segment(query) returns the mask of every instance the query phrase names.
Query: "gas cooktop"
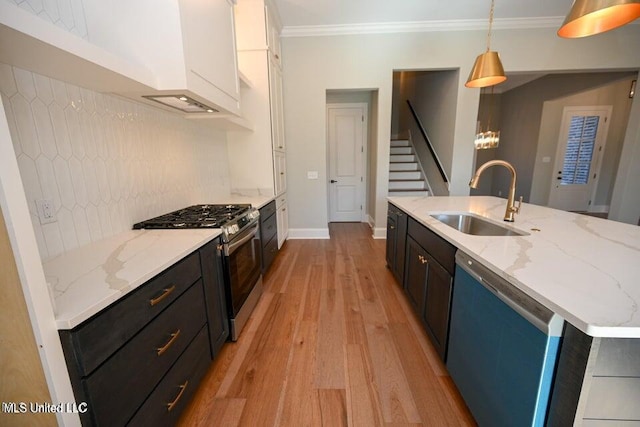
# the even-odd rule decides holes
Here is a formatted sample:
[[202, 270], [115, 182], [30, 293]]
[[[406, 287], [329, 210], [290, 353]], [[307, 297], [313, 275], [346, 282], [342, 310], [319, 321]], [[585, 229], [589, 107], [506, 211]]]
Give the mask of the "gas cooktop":
[[251, 205], [247, 204], [227, 205], [203, 204], [205, 205], [195, 205], [172, 212], [144, 221], [134, 224], [132, 229], [176, 229], [199, 228], [221, 228], [232, 221], [241, 217], [251, 212]]

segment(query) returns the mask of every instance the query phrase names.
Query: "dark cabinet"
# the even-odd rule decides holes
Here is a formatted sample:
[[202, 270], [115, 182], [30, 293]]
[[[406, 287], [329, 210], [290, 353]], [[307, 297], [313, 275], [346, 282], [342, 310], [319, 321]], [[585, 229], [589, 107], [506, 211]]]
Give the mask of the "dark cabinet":
[[422, 319], [426, 327], [432, 341], [442, 359], [445, 360], [448, 334], [451, 302], [453, 285], [453, 276], [446, 271], [436, 260], [427, 254], [426, 256], [428, 268], [424, 313]]
[[211, 357], [215, 358], [221, 348], [229, 336], [229, 322], [227, 312], [225, 290], [222, 266], [222, 255], [219, 238], [204, 246], [199, 250], [201, 263], [206, 308], [211, 352]]
[[455, 247], [411, 218], [408, 221], [406, 244], [405, 279], [404, 290], [410, 303], [421, 320], [426, 331], [442, 359], [446, 360], [446, 354], [453, 283], [453, 274], [455, 267]]
[[393, 205], [394, 204], [388, 204], [387, 223], [386, 258], [387, 265], [400, 285], [403, 285], [404, 281], [405, 255], [405, 250], [407, 231], [407, 214]]
[[[60, 330], [60, 336], [75, 396], [77, 402], [87, 402], [89, 411], [81, 415], [82, 425], [116, 426], [131, 423], [135, 425], [159, 425], [148, 420], [164, 420], [159, 424], [170, 424], [175, 421], [193, 393], [212, 360], [228, 337], [229, 332], [223, 281], [221, 274], [221, 256], [218, 238], [194, 252], [119, 300], [71, 330]], [[166, 404], [174, 402], [169, 412]]]
[[424, 311], [425, 301], [425, 294], [427, 283], [427, 277], [426, 252], [411, 236], [407, 237], [406, 252], [406, 271], [405, 292], [409, 301], [413, 307], [415, 312], [419, 315], [421, 319]]
[[260, 227], [262, 251], [262, 273], [265, 274], [270, 267], [278, 252], [277, 222], [276, 207], [276, 202], [272, 201], [260, 209]]

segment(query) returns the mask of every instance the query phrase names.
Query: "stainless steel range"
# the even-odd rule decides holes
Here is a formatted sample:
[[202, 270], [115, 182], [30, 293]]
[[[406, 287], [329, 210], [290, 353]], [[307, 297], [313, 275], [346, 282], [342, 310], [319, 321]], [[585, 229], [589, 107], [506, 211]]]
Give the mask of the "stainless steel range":
[[230, 324], [230, 333], [232, 341], [236, 341], [240, 332], [258, 301], [262, 291], [261, 264], [261, 249], [259, 227], [259, 211], [249, 205], [242, 204], [236, 205], [209, 205], [195, 205], [135, 224], [133, 229], [176, 229], [199, 228], [220, 228], [222, 232], [222, 244], [219, 248], [222, 252], [224, 279], [226, 290], [227, 307]]

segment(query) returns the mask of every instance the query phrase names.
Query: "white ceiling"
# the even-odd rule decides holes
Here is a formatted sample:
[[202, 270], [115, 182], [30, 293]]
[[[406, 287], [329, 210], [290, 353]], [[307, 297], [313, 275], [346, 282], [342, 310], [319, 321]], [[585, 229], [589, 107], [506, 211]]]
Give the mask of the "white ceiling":
[[[309, 26], [322, 26], [359, 24], [439, 21], [488, 20], [491, 0], [273, 0], [277, 7], [284, 27]], [[495, 20], [506, 19], [564, 17], [571, 7], [573, 0], [496, 0], [494, 16]]]

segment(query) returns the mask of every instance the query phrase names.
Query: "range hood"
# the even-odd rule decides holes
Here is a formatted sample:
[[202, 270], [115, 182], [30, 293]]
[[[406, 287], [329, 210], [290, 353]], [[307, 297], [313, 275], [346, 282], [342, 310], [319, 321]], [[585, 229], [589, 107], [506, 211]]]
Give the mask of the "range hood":
[[178, 94], [176, 95], [147, 95], [142, 97], [148, 99], [149, 99], [169, 107], [176, 109], [185, 113], [216, 113], [220, 111], [195, 100], [194, 99], [183, 94]]

